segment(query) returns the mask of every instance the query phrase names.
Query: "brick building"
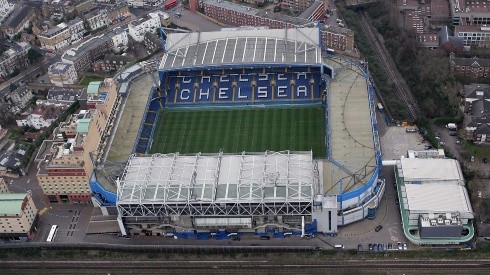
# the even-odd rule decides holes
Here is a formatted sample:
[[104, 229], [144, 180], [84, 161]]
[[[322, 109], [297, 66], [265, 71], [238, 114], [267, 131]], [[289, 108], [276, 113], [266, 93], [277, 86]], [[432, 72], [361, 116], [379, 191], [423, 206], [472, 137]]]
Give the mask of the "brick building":
[[453, 73], [465, 76], [472, 78], [490, 78], [490, 59], [481, 59], [476, 57], [470, 58], [461, 58], [455, 57], [455, 53], [450, 53], [450, 66]]
[[113, 49], [113, 41], [111, 37], [103, 34], [98, 36], [93, 37], [74, 48], [69, 49], [62, 55], [61, 59], [63, 63], [73, 64], [77, 73], [87, 68], [91, 67], [94, 62], [102, 57]]
[[[290, 28], [311, 23], [310, 20], [298, 17], [292, 17], [287, 15], [256, 9], [225, 1], [203, 0], [203, 4], [204, 14], [226, 24], [234, 26], [265, 26], [271, 28]], [[344, 51], [352, 51], [354, 48], [354, 32], [349, 29], [331, 26], [324, 26], [321, 31], [323, 47], [328, 48], [333, 48]], [[313, 21], [319, 18], [312, 18]]]

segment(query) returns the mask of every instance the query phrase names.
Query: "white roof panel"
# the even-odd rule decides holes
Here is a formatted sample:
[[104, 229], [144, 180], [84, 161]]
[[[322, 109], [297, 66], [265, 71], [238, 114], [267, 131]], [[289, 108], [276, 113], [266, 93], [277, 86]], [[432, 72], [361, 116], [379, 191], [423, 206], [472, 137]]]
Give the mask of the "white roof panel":
[[404, 184], [408, 206], [409, 211], [431, 212], [440, 213], [452, 212], [469, 213], [473, 212], [465, 186], [443, 183], [431, 183], [427, 184]]

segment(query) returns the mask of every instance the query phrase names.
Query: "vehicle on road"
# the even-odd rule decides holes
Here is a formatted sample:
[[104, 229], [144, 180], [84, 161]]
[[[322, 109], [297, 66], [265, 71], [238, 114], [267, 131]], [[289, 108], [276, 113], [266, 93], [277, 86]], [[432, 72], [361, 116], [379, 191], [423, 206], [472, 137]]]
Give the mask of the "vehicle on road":
[[377, 227], [376, 225], [375, 231], [378, 232], [383, 228], [382, 225], [378, 225]]
[[345, 248], [344, 245], [338, 244], [333, 247], [336, 249], [344, 249]]

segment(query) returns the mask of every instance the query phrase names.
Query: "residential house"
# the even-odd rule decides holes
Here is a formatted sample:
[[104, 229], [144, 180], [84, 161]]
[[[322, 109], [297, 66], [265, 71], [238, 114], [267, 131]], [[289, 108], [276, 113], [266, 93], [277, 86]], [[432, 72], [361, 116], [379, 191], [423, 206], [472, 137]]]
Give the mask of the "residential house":
[[15, 71], [29, 64], [29, 59], [27, 58], [28, 52], [31, 47], [28, 43], [24, 42], [20, 42], [16, 43], [12, 43], [10, 44], [12, 47], [3, 53], [0, 57], [0, 77], [7, 77]]
[[111, 34], [112, 35], [113, 47], [114, 52], [119, 53], [119, 52], [127, 50], [128, 44], [128, 35], [126, 29], [121, 28], [123, 27], [118, 27], [113, 30]]
[[466, 118], [465, 119], [466, 126], [465, 127], [465, 135], [467, 140], [472, 140], [476, 143], [490, 143], [490, 85], [486, 84], [473, 84], [464, 86], [464, 92], [465, 94], [463, 107]]
[[52, 105], [38, 104], [31, 113], [26, 113], [21, 115], [17, 117], [16, 121], [18, 126], [22, 127], [25, 126], [29, 126], [38, 129], [47, 128], [63, 113], [66, 106], [64, 105]]
[[129, 35], [136, 41], [139, 42], [143, 42], [145, 33], [149, 32], [154, 33], [157, 31], [157, 28], [161, 27], [161, 22], [159, 17], [148, 17], [146, 18], [141, 18], [137, 20], [135, 20], [129, 23], [128, 28]]
[[490, 78], [490, 59], [481, 59], [476, 57], [470, 58], [461, 58], [455, 57], [455, 53], [450, 53], [450, 66], [453, 73], [465, 76], [472, 78]]
[[57, 62], [53, 64], [48, 68], [48, 76], [50, 80], [55, 86], [59, 86], [72, 85], [78, 83], [78, 77], [77, 73], [73, 64]]
[[75, 18], [67, 23], [61, 23], [54, 27], [44, 32], [38, 36], [42, 47], [44, 49], [51, 51], [57, 50], [65, 47], [80, 40], [86, 32], [83, 21], [79, 18]]
[[92, 66], [93, 62], [94, 62], [102, 57], [113, 49], [113, 41], [111, 36], [106, 35], [102, 34], [91, 38], [79, 45], [75, 48], [71, 48], [64, 53], [61, 58], [63, 63], [73, 64], [77, 72], [81, 71]]
[[11, 111], [14, 113], [17, 113], [26, 108], [33, 98], [34, 96], [30, 90], [28, 90], [26, 86], [22, 86], [20, 87], [19, 87], [7, 96], [8, 102], [9, 100], [12, 104], [12, 108], [15, 109]]
[[35, 205], [30, 192], [24, 193], [0, 193], [0, 218], [0, 239], [12, 241], [27, 241], [33, 237], [36, 230], [35, 225], [37, 218], [38, 210]]

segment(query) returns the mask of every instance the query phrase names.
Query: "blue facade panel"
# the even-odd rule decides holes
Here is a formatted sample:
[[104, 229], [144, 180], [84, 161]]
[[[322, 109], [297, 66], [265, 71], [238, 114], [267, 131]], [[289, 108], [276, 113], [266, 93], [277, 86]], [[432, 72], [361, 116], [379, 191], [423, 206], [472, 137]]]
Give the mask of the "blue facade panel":
[[166, 106], [179, 105], [188, 105], [208, 103], [225, 104], [243, 104], [283, 102], [298, 100], [321, 101], [321, 92], [325, 87], [325, 83], [321, 77], [321, 67], [310, 67], [294, 68], [294, 73], [285, 68], [255, 69], [239, 69], [207, 70], [179, 72], [160, 72], [162, 87], [168, 93]]

